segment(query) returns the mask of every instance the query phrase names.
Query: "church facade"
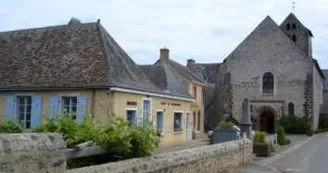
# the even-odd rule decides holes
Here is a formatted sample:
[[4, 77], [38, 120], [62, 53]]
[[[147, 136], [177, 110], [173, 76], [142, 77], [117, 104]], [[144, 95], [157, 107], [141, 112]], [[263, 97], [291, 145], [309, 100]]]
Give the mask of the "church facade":
[[190, 69], [207, 79], [215, 78], [215, 80], [210, 81], [206, 91], [214, 93], [208, 97], [206, 101], [206, 126], [209, 130], [214, 127], [218, 121], [231, 116], [238, 121], [241, 121], [242, 111], [242, 103], [244, 99], [249, 99], [251, 106], [251, 117], [254, 129], [274, 133], [276, 129], [278, 121], [282, 116], [311, 116], [313, 120], [312, 125], [313, 129], [317, 129], [320, 108], [323, 98], [323, 83], [325, 78], [317, 62], [312, 55], [312, 47], [311, 40], [313, 36], [311, 31], [302, 24], [292, 12], [280, 25], [276, 23], [268, 16], [244, 39], [222, 63], [216, 64], [199, 64], [192, 62], [187, 65]]

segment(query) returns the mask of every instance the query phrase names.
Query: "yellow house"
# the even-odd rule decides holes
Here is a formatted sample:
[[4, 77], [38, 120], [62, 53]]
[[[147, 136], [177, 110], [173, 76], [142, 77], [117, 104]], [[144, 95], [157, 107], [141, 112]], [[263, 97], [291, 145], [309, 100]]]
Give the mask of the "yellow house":
[[[180, 75], [176, 78], [170, 78], [168, 82], [170, 86], [180, 86], [176, 87], [165, 87], [153, 80], [153, 75], [147, 74], [142, 66], [138, 66], [123, 50], [101, 25], [99, 21], [91, 23], [81, 23], [78, 19], [73, 19], [66, 25], [4, 32], [0, 32], [0, 120], [9, 119], [17, 119], [21, 121], [26, 129], [38, 126], [45, 122], [47, 116], [54, 116], [65, 111], [74, 114], [77, 121], [81, 122], [86, 115], [101, 121], [107, 121], [111, 115], [121, 116], [132, 124], [142, 123], [146, 120], [152, 120], [161, 135], [161, 145], [175, 145], [192, 139], [192, 130], [203, 132], [203, 124], [202, 81], [195, 76], [190, 79], [191, 72], [183, 66], [186, 74]], [[177, 72], [173, 71], [165, 73], [172, 75]]]

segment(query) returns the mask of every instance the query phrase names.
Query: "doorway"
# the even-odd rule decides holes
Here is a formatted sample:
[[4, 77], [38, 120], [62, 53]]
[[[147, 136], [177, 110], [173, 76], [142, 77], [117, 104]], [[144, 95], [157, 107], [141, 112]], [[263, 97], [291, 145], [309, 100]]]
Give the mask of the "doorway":
[[263, 131], [268, 133], [269, 134], [274, 134], [275, 132], [275, 122], [274, 113], [271, 111], [264, 111], [264, 112], [260, 114], [260, 131]]

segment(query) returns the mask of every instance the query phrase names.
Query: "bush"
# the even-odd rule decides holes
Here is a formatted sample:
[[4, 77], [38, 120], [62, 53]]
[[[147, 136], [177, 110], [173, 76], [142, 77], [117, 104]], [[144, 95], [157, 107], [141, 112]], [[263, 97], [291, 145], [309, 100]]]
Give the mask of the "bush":
[[319, 117], [319, 123], [318, 128], [321, 129], [328, 129], [328, 115], [323, 115], [322, 113]]
[[281, 126], [279, 126], [277, 132], [277, 141], [279, 145], [287, 145], [288, 143], [288, 141], [285, 134], [284, 128]]
[[230, 129], [235, 125], [233, 123], [229, 121], [230, 122], [225, 121], [221, 121], [218, 125], [218, 128], [223, 129]]
[[60, 116], [55, 119], [48, 119], [45, 125], [33, 129], [33, 132], [54, 132], [62, 134], [69, 148], [77, 144], [89, 141], [91, 141], [95, 144], [101, 146], [106, 149], [107, 153], [101, 155], [75, 159], [68, 161], [68, 167], [73, 168], [77, 167], [103, 163], [111, 161], [117, 161], [131, 158], [149, 156], [159, 143], [159, 139], [157, 136], [156, 131], [151, 122], [144, 126], [130, 126], [126, 121], [121, 118], [113, 118], [107, 123], [99, 123], [87, 117], [81, 124], [78, 123], [69, 116]]
[[0, 133], [22, 133], [23, 131], [23, 127], [21, 125], [18, 121], [3, 121], [5, 122], [0, 122]]
[[325, 129], [317, 129], [315, 132], [315, 134], [321, 133], [328, 132], [328, 128], [323, 128]]
[[275, 152], [275, 149], [273, 144], [271, 142], [269, 145], [269, 151], [270, 153]]
[[254, 144], [265, 144], [266, 143], [267, 133], [265, 132], [256, 131], [255, 133], [254, 140]]
[[281, 127], [282, 126], [287, 134], [306, 134], [306, 133], [310, 128], [311, 130], [311, 117], [305, 116], [301, 117], [293, 116], [284, 116], [280, 119], [279, 123]]

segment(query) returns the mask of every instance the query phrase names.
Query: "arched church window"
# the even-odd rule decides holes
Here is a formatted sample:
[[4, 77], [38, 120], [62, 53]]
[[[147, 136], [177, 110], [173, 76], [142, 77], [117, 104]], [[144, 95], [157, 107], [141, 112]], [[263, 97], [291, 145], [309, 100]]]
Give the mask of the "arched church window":
[[293, 103], [289, 103], [288, 106], [288, 114], [289, 116], [293, 116], [294, 114], [294, 110], [295, 108]]
[[269, 94], [273, 94], [274, 88], [274, 77], [272, 73], [270, 72], [268, 72], [264, 74], [262, 80], [262, 89], [263, 93]]
[[230, 84], [231, 76], [231, 74], [230, 73], [226, 73], [224, 77], [224, 84]]

